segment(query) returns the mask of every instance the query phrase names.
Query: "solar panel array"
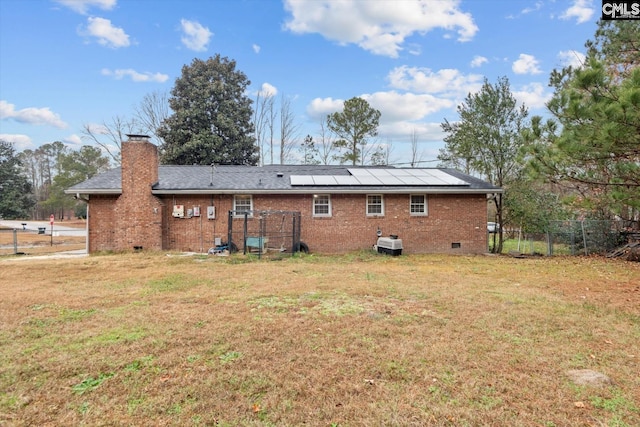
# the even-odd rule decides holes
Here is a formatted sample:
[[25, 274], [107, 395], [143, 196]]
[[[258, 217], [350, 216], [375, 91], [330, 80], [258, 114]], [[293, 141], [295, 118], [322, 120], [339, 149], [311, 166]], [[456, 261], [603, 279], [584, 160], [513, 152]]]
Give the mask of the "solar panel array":
[[469, 184], [463, 180], [453, 176], [442, 170], [438, 169], [394, 169], [372, 168], [350, 168], [348, 170], [351, 175], [290, 175], [291, 185], [298, 186], [468, 186]]

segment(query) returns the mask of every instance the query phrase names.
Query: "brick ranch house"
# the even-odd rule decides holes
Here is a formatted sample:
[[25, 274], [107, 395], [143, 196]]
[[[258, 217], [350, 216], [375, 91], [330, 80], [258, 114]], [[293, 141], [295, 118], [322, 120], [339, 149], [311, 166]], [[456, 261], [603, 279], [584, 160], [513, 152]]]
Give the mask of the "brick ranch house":
[[216, 238], [227, 241], [229, 211], [294, 211], [300, 213], [300, 239], [312, 253], [341, 253], [370, 248], [375, 244], [378, 235], [397, 235], [402, 241], [404, 253], [483, 253], [487, 251], [487, 196], [503, 190], [486, 182], [451, 169], [441, 168], [412, 169], [406, 168], [358, 167], [331, 165], [206, 166], [160, 165], [157, 147], [145, 135], [128, 135], [129, 139], [121, 144], [121, 166], [69, 188], [66, 193], [88, 202], [88, 251], [167, 250], [205, 252], [213, 245]]

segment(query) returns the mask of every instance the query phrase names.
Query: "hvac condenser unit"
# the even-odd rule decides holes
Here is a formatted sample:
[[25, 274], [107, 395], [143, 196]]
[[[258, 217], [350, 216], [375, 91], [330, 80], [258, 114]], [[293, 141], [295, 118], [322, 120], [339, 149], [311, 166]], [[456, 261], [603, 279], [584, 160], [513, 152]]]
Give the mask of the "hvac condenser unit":
[[402, 251], [402, 239], [393, 238], [379, 237], [376, 245], [378, 253], [387, 254], [394, 256], [401, 255]]

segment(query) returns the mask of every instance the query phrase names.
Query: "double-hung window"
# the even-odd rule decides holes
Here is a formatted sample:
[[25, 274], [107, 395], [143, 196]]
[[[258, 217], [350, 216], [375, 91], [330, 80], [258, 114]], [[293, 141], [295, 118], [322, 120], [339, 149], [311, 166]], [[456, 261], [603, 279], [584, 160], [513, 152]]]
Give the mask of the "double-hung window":
[[373, 194], [371, 195], [367, 195], [366, 214], [368, 216], [384, 216], [384, 200], [382, 195], [378, 194]]
[[330, 195], [324, 194], [313, 195], [313, 217], [331, 217], [331, 202]]
[[410, 194], [410, 216], [425, 216], [428, 214], [427, 203], [427, 198], [425, 194]]
[[233, 208], [235, 212], [235, 216], [243, 216], [245, 212], [249, 212], [248, 216], [251, 217], [253, 209], [252, 195], [234, 195], [234, 206]]

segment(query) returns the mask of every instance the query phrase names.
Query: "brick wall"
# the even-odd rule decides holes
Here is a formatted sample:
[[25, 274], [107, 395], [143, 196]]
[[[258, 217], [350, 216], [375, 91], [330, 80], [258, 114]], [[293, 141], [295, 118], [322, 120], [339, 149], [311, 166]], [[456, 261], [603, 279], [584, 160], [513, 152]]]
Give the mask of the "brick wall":
[[[384, 195], [385, 215], [370, 218], [366, 214], [366, 195], [331, 195], [332, 216], [328, 218], [313, 218], [312, 213], [313, 195], [304, 195], [253, 195], [254, 210], [280, 210], [301, 212], [301, 240], [307, 244], [313, 253], [340, 253], [370, 248], [376, 243], [378, 227], [384, 236], [395, 234], [403, 240], [404, 253], [484, 253], [487, 249], [486, 214], [487, 205], [485, 195], [427, 195], [428, 216], [410, 216], [409, 211], [409, 195]], [[173, 250], [203, 252], [212, 247], [216, 236], [227, 241], [228, 211], [233, 209], [233, 195], [195, 196], [183, 195], [161, 199], [166, 204], [164, 223], [164, 248]], [[189, 218], [174, 218], [170, 207], [175, 204], [185, 205], [185, 210], [200, 206], [201, 216]], [[207, 220], [206, 207], [210, 205], [216, 206], [216, 220]], [[238, 221], [234, 225], [234, 231], [242, 227]]]
[[118, 249], [116, 245], [114, 210], [113, 208], [118, 196], [112, 196], [92, 195], [89, 200], [88, 209], [88, 249], [90, 253], [101, 251], [115, 250]]

